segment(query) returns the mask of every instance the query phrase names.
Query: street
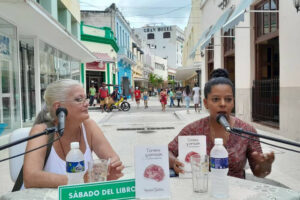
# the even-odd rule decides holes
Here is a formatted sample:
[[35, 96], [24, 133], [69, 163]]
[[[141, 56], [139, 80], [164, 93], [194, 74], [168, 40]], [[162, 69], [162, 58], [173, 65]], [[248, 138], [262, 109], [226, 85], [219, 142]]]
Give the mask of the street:
[[[115, 150], [119, 155], [125, 167], [123, 179], [127, 179], [134, 178], [134, 147], [137, 145], [167, 145], [179, 132], [187, 124], [208, 115], [204, 110], [199, 113], [195, 113], [192, 107], [190, 110], [190, 114], [188, 114], [183, 106], [180, 108], [171, 108], [167, 107], [166, 112], [162, 112], [157, 97], [151, 97], [149, 103], [149, 109], [144, 109], [142, 101], [139, 109], [136, 107], [136, 103], [130, 100], [131, 107], [130, 111], [126, 112], [114, 110], [112, 113], [101, 113], [100, 109], [91, 108], [90, 112], [90, 117], [96, 121]], [[265, 179], [252, 178], [250, 169], [247, 169], [247, 179], [265, 182], [280, 186], [285, 186], [297, 191], [300, 191], [300, 174], [296, 172], [299, 170], [300, 159], [299, 154], [279, 149], [262, 144], [263, 150], [265, 152], [274, 151], [275, 155], [275, 160], [273, 166], [272, 173]], [[1, 176], [0, 181], [1, 186], [0, 191], [0, 195], [7, 193], [12, 189], [13, 185], [9, 173], [9, 161], [0, 163]], [[258, 130], [259, 133], [271, 136], [279, 137], [271, 133]], [[1, 159], [8, 156], [8, 151], [4, 150], [0, 155]], [[2, 144], [6, 142], [2, 139], [0, 142]]]

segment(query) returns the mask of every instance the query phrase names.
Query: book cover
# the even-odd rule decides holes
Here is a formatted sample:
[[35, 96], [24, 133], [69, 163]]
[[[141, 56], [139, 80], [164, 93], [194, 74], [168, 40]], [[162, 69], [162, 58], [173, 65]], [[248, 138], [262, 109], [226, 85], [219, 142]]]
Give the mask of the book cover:
[[184, 168], [185, 173], [184, 174], [180, 173], [178, 178], [191, 178], [192, 176], [190, 161], [190, 157], [195, 154], [204, 155], [206, 154], [206, 136], [202, 135], [199, 135], [195, 136], [179, 136], [178, 139], [178, 158], [184, 165], [183, 170]]

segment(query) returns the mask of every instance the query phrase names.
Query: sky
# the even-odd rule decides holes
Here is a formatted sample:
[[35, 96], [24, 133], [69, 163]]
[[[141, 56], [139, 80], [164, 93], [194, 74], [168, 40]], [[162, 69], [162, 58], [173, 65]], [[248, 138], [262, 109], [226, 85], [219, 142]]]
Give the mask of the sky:
[[81, 10], [103, 10], [108, 7], [114, 2], [118, 8], [122, 13], [126, 20], [129, 21], [131, 28], [139, 28], [144, 26], [147, 24], [154, 25], [152, 24], [169, 26], [172, 25], [176, 25], [183, 30], [187, 24], [191, 7], [191, 0], [80, 0], [80, 6]]

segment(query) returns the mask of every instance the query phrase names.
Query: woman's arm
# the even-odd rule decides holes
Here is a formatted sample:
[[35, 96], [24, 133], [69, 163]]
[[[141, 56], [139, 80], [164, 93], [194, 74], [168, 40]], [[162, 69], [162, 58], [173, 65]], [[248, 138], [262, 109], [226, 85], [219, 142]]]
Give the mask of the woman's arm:
[[[45, 158], [46, 155], [47, 147], [42, 147], [44, 148], [39, 149], [27, 154], [25, 154], [24, 159], [23, 177], [24, 183], [25, 188], [55, 188], [61, 185], [67, 184], [67, 176], [63, 175], [56, 174], [43, 171]], [[45, 144], [48, 142], [48, 136], [44, 135], [46, 136], [41, 136], [34, 139], [28, 141], [26, 151], [36, 148]], [[42, 132], [46, 129], [46, 124], [38, 124], [33, 127], [30, 133], [32, 135]]]
[[121, 162], [119, 157], [110, 144], [99, 127], [94, 120], [90, 119], [89, 119], [84, 122], [85, 127], [91, 135], [91, 147], [92, 151], [94, 151], [99, 158], [106, 159], [110, 158], [110, 163], [111, 161], [109, 168], [110, 168], [109, 173], [108, 180], [113, 180], [118, 179], [123, 176], [122, 169], [123, 171], [124, 167]]
[[[263, 178], [271, 173], [272, 164], [275, 158], [273, 152], [263, 154], [261, 148], [260, 142], [258, 141], [253, 141], [249, 140], [247, 152], [247, 156], [249, 161], [249, 164], [252, 171], [255, 176]], [[248, 131], [256, 133], [258, 132], [251, 126], [245, 129], [249, 129]], [[259, 140], [257, 137], [251, 136], [250, 136], [252, 139]]]

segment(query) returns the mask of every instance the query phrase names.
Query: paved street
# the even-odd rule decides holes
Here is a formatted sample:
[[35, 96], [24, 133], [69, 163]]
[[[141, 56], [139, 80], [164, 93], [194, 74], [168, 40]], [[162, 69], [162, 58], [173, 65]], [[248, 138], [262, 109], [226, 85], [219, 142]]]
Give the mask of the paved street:
[[[102, 129], [105, 135], [121, 158], [126, 168], [124, 171], [125, 175], [122, 179], [134, 178], [134, 149], [135, 145], [156, 145], [154, 144], [166, 145], [174, 138], [185, 125], [197, 119], [207, 116], [206, 112], [195, 113], [191, 107], [190, 114], [186, 113], [185, 108], [167, 108], [166, 112], [162, 112], [157, 97], [152, 97], [150, 100], [148, 109], [144, 109], [142, 105], [137, 110], [135, 102], [129, 101], [131, 105], [131, 109], [129, 112], [117, 111], [116, 110], [110, 113], [102, 113], [97, 109], [92, 109], [90, 112], [90, 117], [96, 121]], [[300, 175], [299, 170], [300, 158], [299, 154], [263, 145], [262, 146], [265, 152], [273, 150], [275, 153], [275, 161], [271, 175], [269, 175], [267, 179], [257, 181], [268, 182], [277, 185], [284, 185], [296, 191], [300, 191]], [[0, 195], [10, 191], [13, 185], [9, 173], [9, 162], [0, 163], [0, 186]], [[0, 152], [0, 159], [8, 156], [7, 150]], [[279, 137], [271, 133], [258, 130], [258, 133]], [[2, 137], [0, 140], [0, 144], [6, 143], [7, 137]], [[251, 176], [246, 176], [250, 179], [254, 178]], [[251, 173], [248, 168], [247, 173]]]

